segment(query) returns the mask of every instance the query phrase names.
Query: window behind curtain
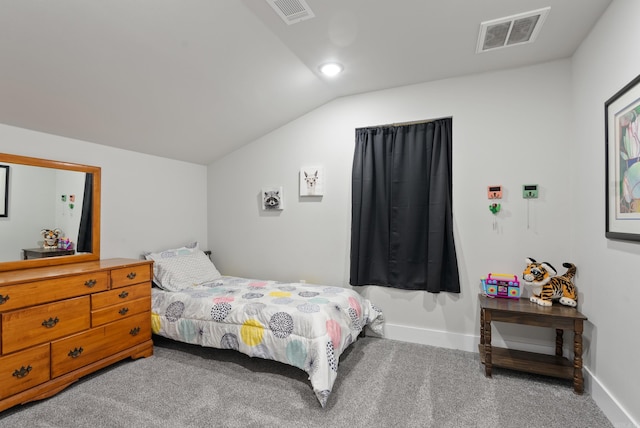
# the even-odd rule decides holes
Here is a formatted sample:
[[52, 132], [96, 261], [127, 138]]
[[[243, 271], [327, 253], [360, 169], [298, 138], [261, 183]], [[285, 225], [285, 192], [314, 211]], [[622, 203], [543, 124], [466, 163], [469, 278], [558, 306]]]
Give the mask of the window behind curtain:
[[357, 129], [352, 176], [352, 220], [350, 284], [355, 285], [376, 285], [437, 293], [441, 291], [460, 293], [460, 286], [453, 232], [452, 205], [452, 117], [422, 123]]

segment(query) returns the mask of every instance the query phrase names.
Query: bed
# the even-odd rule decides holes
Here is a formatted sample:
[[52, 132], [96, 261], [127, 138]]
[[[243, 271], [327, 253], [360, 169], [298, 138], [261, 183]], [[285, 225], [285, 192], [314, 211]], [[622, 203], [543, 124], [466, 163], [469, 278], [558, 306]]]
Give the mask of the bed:
[[154, 261], [154, 286], [152, 290], [152, 330], [154, 334], [181, 342], [222, 349], [233, 349], [250, 356], [274, 360], [302, 369], [307, 373], [314, 392], [323, 408], [326, 404], [337, 376], [339, 359], [344, 350], [357, 339], [367, 325], [373, 332], [382, 333], [383, 315], [380, 309], [351, 289], [341, 287], [260, 280], [221, 275], [209, 258], [196, 244], [192, 245], [156, 253], [146, 253], [145, 257]]

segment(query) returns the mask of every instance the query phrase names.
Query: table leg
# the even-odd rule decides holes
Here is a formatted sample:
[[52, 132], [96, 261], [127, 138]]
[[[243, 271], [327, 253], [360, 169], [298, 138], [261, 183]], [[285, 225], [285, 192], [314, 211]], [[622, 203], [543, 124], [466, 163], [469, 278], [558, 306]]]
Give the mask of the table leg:
[[484, 327], [485, 313], [485, 309], [481, 307], [480, 316], [480, 344], [483, 345], [485, 344]]
[[563, 329], [556, 329], [556, 342], [555, 355], [561, 357], [562, 357], [563, 353]]
[[491, 377], [492, 373], [492, 357], [491, 334], [491, 312], [489, 311], [483, 310], [484, 318], [484, 350], [485, 354], [484, 358], [485, 366], [485, 377]]
[[583, 376], [582, 365], [583, 367], [582, 354], [583, 350], [582, 345], [583, 320], [574, 320], [574, 374], [573, 378], [574, 388], [574, 392], [577, 394], [582, 394], [584, 389]]

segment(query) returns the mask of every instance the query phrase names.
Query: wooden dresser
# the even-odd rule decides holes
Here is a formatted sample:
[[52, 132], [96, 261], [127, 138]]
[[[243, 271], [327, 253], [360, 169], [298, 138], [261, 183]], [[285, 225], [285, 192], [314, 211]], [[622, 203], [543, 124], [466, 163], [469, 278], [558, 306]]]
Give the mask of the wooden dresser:
[[0, 272], [0, 412], [15, 405], [52, 396], [85, 375], [127, 358], [147, 357], [153, 355], [153, 343], [151, 339], [150, 306], [152, 262], [132, 259], [107, 259], [103, 260], [4, 272]]

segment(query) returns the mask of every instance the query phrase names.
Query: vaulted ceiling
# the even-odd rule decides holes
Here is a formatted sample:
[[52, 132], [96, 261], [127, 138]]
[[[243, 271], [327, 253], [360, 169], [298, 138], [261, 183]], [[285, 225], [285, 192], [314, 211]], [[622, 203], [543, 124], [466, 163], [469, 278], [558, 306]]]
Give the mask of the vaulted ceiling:
[[[288, 25], [265, 0], [0, 0], [0, 123], [194, 163], [207, 164], [337, 97], [440, 79], [521, 66], [570, 57], [612, 0], [305, 0], [315, 17]], [[476, 54], [480, 23], [547, 7], [551, 9], [535, 42]], [[344, 72], [332, 79], [322, 76], [317, 67], [332, 59], [344, 65]], [[286, 5], [299, 0], [279, 0]]]

